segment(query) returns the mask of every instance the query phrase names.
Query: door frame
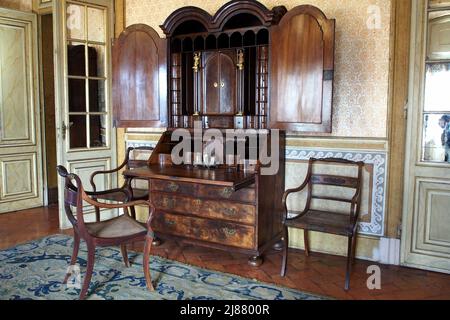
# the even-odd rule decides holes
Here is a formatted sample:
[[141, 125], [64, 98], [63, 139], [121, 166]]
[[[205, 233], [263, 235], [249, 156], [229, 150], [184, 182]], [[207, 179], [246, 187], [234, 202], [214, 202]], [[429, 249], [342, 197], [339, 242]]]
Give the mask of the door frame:
[[[67, 99], [68, 87], [66, 82], [67, 74], [67, 55], [65, 50], [66, 36], [66, 29], [59, 26], [67, 24], [63, 20], [65, 17], [65, 10], [66, 0], [61, 1], [54, 1], [53, 6], [54, 58], [55, 72], [55, 111], [57, 150], [57, 163], [67, 166], [66, 154], [65, 150], [69, 150], [69, 139], [62, 139], [62, 125], [63, 121], [67, 124], [66, 117]], [[108, 76], [105, 85], [106, 90], [105, 97], [109, 105], [108, 114], [108, 128], [110, 128], [108, 136], [109, 145], [106, 147], [101, 147], [93, 149], [84, 149], [79, 152], [110, 152], [111, 156], [108, 165], [104, 170], [108, 170], [116, 167], [117, 159], [117, 144], [116, 131], [113, 127], [112, 92], [112, 54], [111, 47], [114, 36], [114, 3], [106, 2], [111, 14], [106, 19], [109, 28], [105, 42], [105, 55], [109, 63], [106, 67]], [[64, 190], [62, 182], [62, 178], [58, 177], [58, 192], [60, 224], [61, 229], [71, 228], [64, 211]], [[74, 0], [69, 2], [75, 2], [100, 6], [105, 6], [104, 0]], [[109, 177], [107, 188], [114, 188], [117, 184], [117, 177]], [[105, 218], [117, 215], [117, 210], [112, 210]], [[90, 185], [84, 182], [85, 189], [90, 190]], [[68, 151], [74, 154], [79, 151]], [[96, 158], [90, 158], [91, 161]]]

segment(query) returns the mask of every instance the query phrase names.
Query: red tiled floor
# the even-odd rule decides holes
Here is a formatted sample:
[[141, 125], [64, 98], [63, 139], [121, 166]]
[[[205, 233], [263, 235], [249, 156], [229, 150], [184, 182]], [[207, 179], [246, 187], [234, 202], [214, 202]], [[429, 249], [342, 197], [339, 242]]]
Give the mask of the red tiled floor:
[[[427, 299], [450, 300], [450, 275], [436, 273], [396, 266], [388, 266], [380, 265], [382, 273], [382, 290], [369, 290], [366, 285], [367, 277], [366, 268], [374, 262], [357, 260], [353, 269], [351, 281], [351, 288], [347, 293], [343, 289], [346, 258], [342, 257], [316, 253], [312, 253], [310, 257], [305, 257], [302, 251], [290, 249], [287, 274], [284, 278], [279, 275], [281, 253], [274, 251], [268, 252], [265, 256], [265, 263], [259, 268], [250, 267], [247, 263], [248, 257], [244, 255], [197, 247], [168, 240], [159, 247], [153, 249], [151, 254], [210, 269], [234, 274], [321, 295], [342, 299]], [[58, 227], [58, 212], [56, 206], [45, 208], [40, 208], [0, 215], [0, 249], [6, 248], [49, 235], [59, 233], [72, 234], [71, 230], [62, 232]], [[129, 249], [142, 251], [143, 243], [137, 243]]]

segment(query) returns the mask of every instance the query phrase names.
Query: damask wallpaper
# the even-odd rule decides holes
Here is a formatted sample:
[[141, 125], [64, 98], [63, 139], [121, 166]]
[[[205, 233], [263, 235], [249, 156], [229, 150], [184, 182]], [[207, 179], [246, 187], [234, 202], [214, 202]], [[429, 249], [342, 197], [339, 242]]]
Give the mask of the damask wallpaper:
[[[318, 7], [330, 18], [336, 18], [335, 86], [334, 99], [333, 129], [332, 136], [347, 137], [365, 137], [382, 138], [386, 137], [388, 98], [389, 57], [390, 37], [390, 20], [391, 0], [262, 0], [261, 2], [269, 8], [279, 5], [284, 5], [289, 9], [302, 4], [310, 4]], [[213, 15], [228, 0], [126, 0], [126, 24], [144, 23], [151, 26], [162, 35], [162, 31], [159, 27], [170, 14], [179, 7], [191, 5], [200, 7]]]

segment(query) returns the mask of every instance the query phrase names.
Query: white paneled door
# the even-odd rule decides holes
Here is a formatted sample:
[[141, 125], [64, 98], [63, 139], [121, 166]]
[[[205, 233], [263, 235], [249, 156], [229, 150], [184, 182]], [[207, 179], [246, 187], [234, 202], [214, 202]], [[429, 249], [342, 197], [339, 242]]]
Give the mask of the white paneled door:
[[422, 0], [414, 2], [413, 20], [411, 78], [408, 120], [407, 162], [406, 171], [402, 241], [402, 261], [404, 265], [441, 272], [450, 273], [450, 95], [449, 91], [450, 83], [450, 1], [429, 1]]
[[[112, 127], [111, 106], [111, 44], [113, 21], [113, 1], [107, 0], [91, 0], [71, 1], [61, 0], [53, 3], [55, 39], [55, 69], [57, 148], [57, 156], [58, 164], [64, 165], [69, 171], [79, 175], [86, 190], [90, 190], [89, 177], [93, 171], [112, 169], [116, 164], [116, 143], [115, 132]], [[64, 213], [63, 194], [63, 179], [59, 179], [60, 226], [67, 229], [70, 225]], [[99, 191], [115, 186], [117, 182], [117, 176], [98, 176], [96, 183]], [[87, 212], [93, 209], [86, 207]], [[87, 219], [93, 219], [92, 215]], [[104, 213], [109, 215], [114, 213]]]
[[0, 213], [37, 207], [43, 205], [43, 178], [42, 171], [38, 88], [37, 81], [38, 77], [37, 52], [37, 15], [0, 8]]

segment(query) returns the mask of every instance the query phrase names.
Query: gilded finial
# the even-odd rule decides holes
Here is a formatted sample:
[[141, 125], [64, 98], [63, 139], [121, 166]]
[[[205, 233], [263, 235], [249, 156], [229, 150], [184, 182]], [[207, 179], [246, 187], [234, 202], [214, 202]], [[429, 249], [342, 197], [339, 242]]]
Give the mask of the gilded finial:
[[199, 71], [200, 63], [201, 54], [199, 52], [195, 52], [197, 53], [194, 53], [194, 64], [193, 69], [196, 74]]
[[237, 56], [238, 60], [237, 67], [239, 70], [244, 70], [244, 51], [242, 50], [238, 50]]

